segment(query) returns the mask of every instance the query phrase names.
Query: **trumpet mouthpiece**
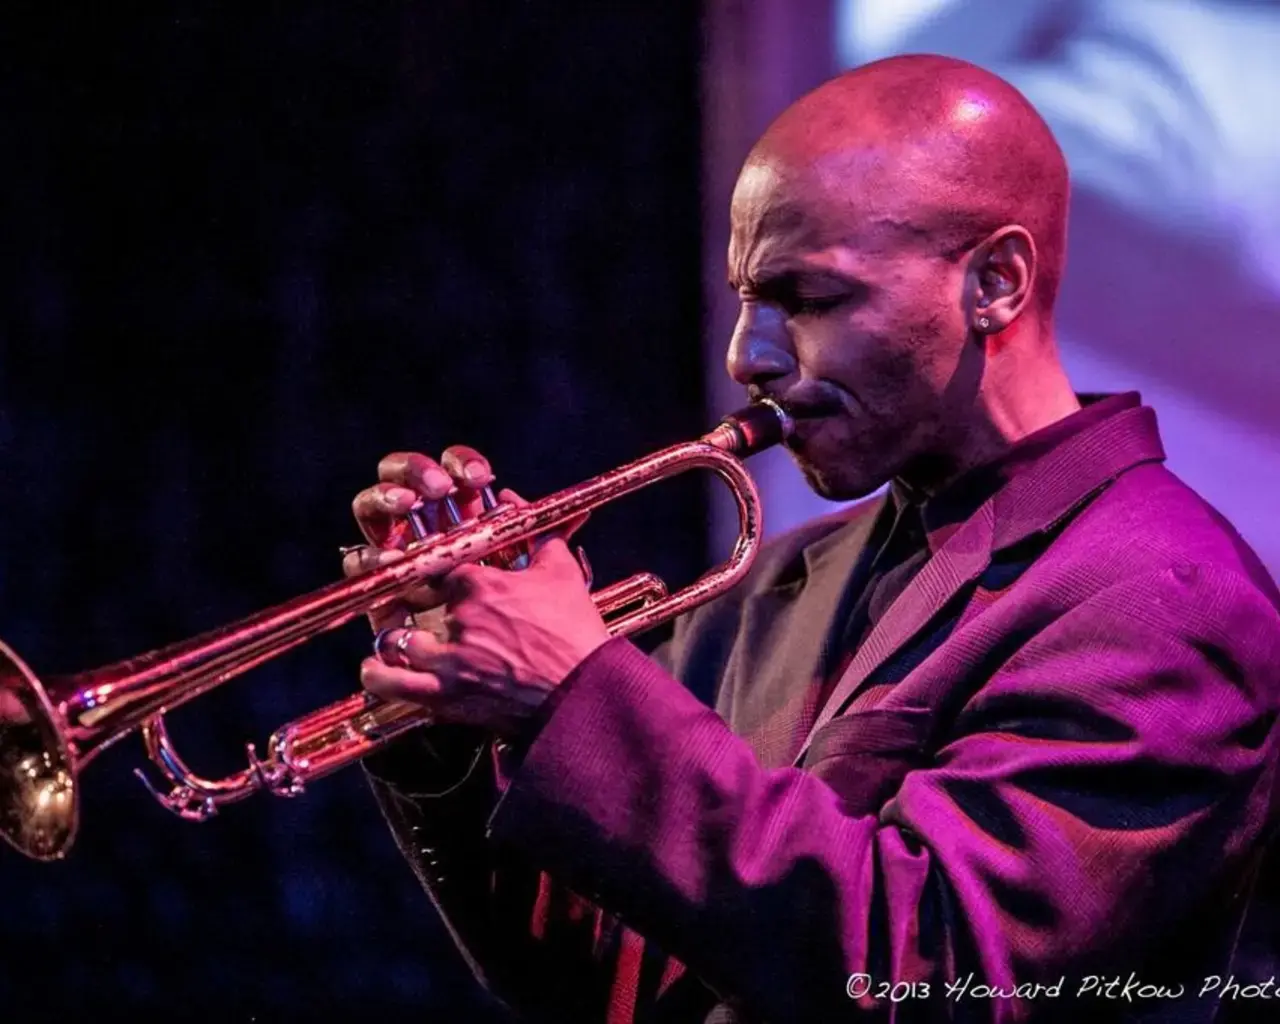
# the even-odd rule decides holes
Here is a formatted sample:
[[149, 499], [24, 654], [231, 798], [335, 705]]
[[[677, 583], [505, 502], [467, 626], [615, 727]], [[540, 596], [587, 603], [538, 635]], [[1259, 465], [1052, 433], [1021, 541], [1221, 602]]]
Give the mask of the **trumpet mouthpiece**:
[[745, 458], [783, 442], [791, 436], [794, 426], [792, 418], [780, 405], [771, 399], [763, 398], [724, 417], [719, 425], [706, 435], [703, 440], [729, 453]]

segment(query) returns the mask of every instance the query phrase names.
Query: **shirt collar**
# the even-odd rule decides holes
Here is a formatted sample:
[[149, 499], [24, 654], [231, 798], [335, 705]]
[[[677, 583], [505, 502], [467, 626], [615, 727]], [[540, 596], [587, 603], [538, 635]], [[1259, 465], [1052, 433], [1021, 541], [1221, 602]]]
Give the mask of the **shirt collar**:
[[967, 471], [932, 498], [924, 496], [903, 481], [895, 479], [890, 486], [891, 498], [900, 514], [916, 516], [927, 536], [930, 552], [937, 552], [955, 530], [1014, 478], [1025, 471], [1067, 439], [1126, 409], [1137, 407], [1141, 403], [1138, 391], [1119, 394], [1078, 394], [1080, 409], [1020, 439], [996, 459]]

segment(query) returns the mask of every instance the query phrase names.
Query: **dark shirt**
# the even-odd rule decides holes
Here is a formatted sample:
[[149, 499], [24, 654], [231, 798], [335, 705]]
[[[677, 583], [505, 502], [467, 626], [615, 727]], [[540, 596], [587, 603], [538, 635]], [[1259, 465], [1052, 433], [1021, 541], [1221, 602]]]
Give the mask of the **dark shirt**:
[[1140, 403], [1137, 392], [1113, 395], [1077, 395], [1083, 408], [1019, 440], [998, 458], [968, 471], [935, 496], [926, 499], [900, 480], [890, 485], [890, 498], [875, 531], [881, 536], [868, 545], [869, 567], [855, 572], [845, 603], [852, 602], [841, 637], [831, 646], [821, 689], [811, 706], [815, 718], [867, 636], [933, 554], [940, 550], [952, 533], [968, 520], [986, 501], [1068, 439], [1125, 407]]

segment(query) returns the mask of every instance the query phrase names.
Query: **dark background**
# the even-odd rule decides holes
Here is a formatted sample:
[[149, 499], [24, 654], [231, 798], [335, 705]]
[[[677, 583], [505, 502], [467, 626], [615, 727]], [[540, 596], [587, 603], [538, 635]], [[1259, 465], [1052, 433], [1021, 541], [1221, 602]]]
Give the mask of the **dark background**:
[[[348, 504], [387, 451], [469, 442], [491, 454], [502, 482], [536, 497], [704, 428], [700, 347], [697, 64], [700, 47], [697, 5], [490, 0], [360, 3], [314, 0], [304, 5], [163, 4], [144, 14], [61, 4], [0, 15], [0, 483], [0, 635], [46, 675], [83, 669], [179, 640], [338, 578], [337, 546], [357, 539]], [[115, 1019], [137, 1011], [169, 1011], [181, 1020], [481, 1020], [472, 983], [381, 822], [356, 769], [331, 777], [294, 802], [259, 797], [199, 826], [163, 812], [129, 774], [143, 757], [132, 737], [107, 752], [84, 774], [81, 839], [64, 864], [33, 864], [0, 847], [0, 1021]], [[171, 725], [190, 763], [210, 775], [240, 767], [244, 742], [353, 689], [369, 631], [353, 623], [175, 713]], [[583, 534], [601, 582], [645, 567], [685, 581], [705, 565], [703, 482], [685, 478], [598, 514]]]

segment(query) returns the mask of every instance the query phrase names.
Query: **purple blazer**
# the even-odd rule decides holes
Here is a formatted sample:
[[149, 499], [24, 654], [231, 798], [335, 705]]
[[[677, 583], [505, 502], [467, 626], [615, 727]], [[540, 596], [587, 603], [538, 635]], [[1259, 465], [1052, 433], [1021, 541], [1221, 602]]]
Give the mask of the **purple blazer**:
[[884, 500], [808, 525], [767, 547], [744, 586], [679, 621], [674, 638], [651, 658], [623, 639], [605, 644], [565, 682], [551, 715], [518, 763], [507, 764], [464, 730], [430, 729], [368, 764], [375, 791], [399, 842], [481, 982], [530, 1021], [1212, 1020], [1280, 1019], [1280, 992], [1243, 987], [1270, 974], [1275, 923], [1263, 855], [1277, 818], [1280, 596], [1254, 554], [1212, 508], [1167, 470], [1153, 412], [1135, 402], [1069, 439], [1012, 481], [952, 534], [876, 624], [816, 719], [811, 699], [838, 629], [841, 598], [865, 566], [866, 541]]

